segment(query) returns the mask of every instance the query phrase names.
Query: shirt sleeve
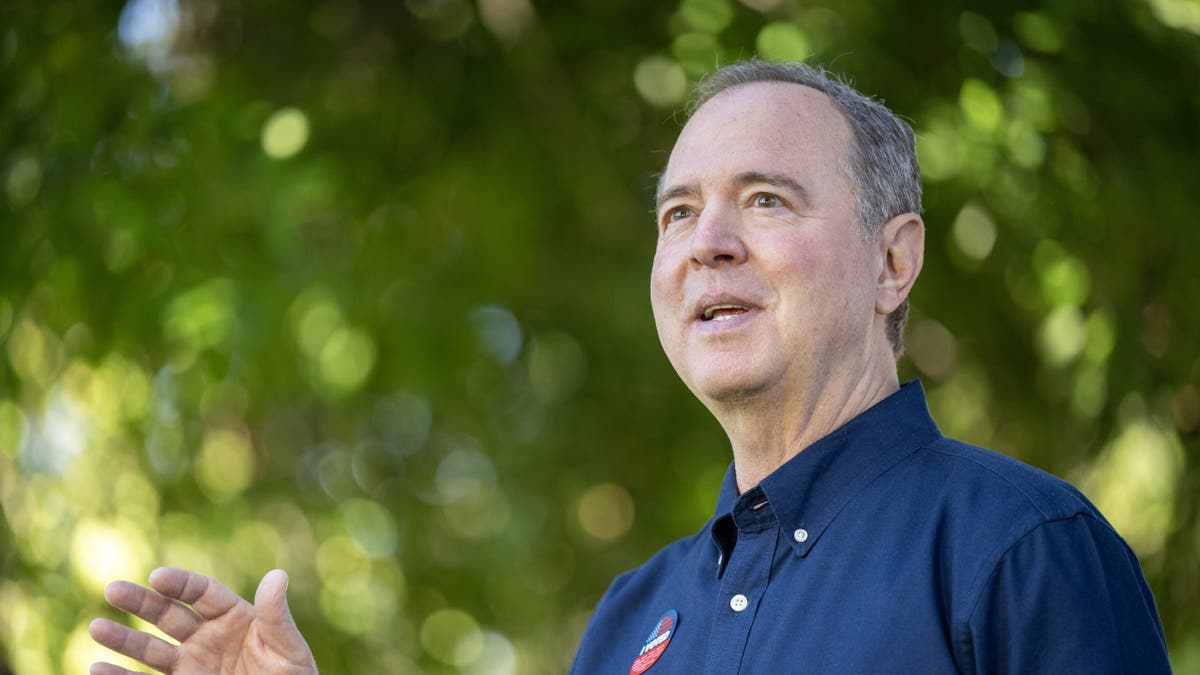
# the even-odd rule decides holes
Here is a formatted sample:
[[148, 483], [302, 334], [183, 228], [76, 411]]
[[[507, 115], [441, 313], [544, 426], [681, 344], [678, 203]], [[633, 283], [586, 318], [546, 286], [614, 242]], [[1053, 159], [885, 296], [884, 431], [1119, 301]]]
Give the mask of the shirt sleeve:
[[589, 620], [575, 654], [569, 675], [603, 672], [612, 669], [611, 658], [614, 650], [609, 647], [615, 642], [622, 616], [619, 599], [623, 590], [633, 577], [635, 571], [629, 571], [615, 578], [593, 612]]
[[985, 674], [1016, 673], [1171, 673], [1163, 630], [1150, 590], [1135, 555], [1107, 523], [1087, 513], [1072, 517], [1042, 523], [1023, 536], [999, 560], [981, 592], [968, 621], [960, 660], [969, 672]]

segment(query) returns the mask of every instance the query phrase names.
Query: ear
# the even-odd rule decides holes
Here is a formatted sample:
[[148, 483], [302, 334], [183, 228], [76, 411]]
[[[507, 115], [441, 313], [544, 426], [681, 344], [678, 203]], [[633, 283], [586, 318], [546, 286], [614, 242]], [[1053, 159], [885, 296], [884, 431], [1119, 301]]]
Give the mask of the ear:
[[921, 217], [914, 213], [907, 213], [895, 217], [883, 224], [876, 236], [876, 242], [881, 258], [881, 268], [876, 291], [876, 313], [880, 315], [890, 314], [906, 300], [923, 266], [925, 228]]

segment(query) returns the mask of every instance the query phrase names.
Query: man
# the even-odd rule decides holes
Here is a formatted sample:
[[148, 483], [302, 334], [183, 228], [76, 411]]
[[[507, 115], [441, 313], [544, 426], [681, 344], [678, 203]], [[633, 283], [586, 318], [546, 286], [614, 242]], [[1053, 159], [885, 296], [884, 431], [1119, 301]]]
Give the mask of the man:
[[[924, 235], [912, 131], [885, 108], [808, 66], [750, 62], [723, 68], [701, 85], [699, 102], [671, 154], [658, 194], [659, 239], [651, 279], [651, 298], [660, 340], [679, 376], [722, 424], [735, 456], [719, 495], [715, 516], [697, 535], [670, 545], [641, 567], [614, 580], [586, 630], [571, 671], [579, 673], [733, 673], [1170, 672], [1155, 604], [1134, 555], [1089, 502], [1070, 486], [1019, 462], [942, 437], [928, 413], [920, 383], [899, 386], [895, 362], [910, 290], [922, 266]], [[179, 648], [103, 619], [92, 624], [95, 639], [165, 672], [316, 672], [312, 657], [287, 613], [282, 572], [265, 576], [253, 607], [211, 579], [181, 570], [158, 570], [150, 577], [155, 592], [117, 581], [105, 593], [111, 603], [150, 621], [181, 641]], [[124, 673], [113, 666], [97, 665], [92, 673]]]

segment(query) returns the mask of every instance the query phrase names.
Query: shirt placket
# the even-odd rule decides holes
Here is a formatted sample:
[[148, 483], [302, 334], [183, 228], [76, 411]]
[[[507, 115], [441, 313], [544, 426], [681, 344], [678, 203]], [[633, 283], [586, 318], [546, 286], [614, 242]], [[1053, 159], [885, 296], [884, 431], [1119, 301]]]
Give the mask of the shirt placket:
[[735, 509], [734, 519], [738, 529], [736, 543], [722, 566], [720, 591], [717, 598], [704, 672], [710, 675], [727, 675], [738, 672], [745, 652], [760, 602], [766, 591], [778, 539], [778, 523], [764, 497], [756, 502], [758, 509], [751, 505]]

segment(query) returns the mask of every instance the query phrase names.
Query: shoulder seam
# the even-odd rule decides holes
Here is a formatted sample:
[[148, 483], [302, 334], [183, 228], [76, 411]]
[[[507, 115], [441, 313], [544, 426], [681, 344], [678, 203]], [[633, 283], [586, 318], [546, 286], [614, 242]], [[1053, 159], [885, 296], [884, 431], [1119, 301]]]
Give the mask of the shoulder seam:
[[1036, 531], [1047, 525], [1084, 518], [1090, 520], [1115, 534], [1128, 551], [1128, 546], [1111, 527], [1106, 521], [1085, 510], [1071, 515], [1047, 519], [1040, 521], [1028, 529], [1018, 537], [996, 557], [988, 576], [980, 586], [972, 605], [971, 611], [967, 617], [968, 623], [973, 619], [983, 596], [983, 590], [989, 586], [999, 570], [1001, 562], [1006, 559], [1010, 552]]
[[[1042, 507], [1037, 500], [1032, 497], [1026, 489], [986, 464], [972, 457], [963, 454], [953, 453], [934, 448], [932, 444], [923, 448], [923, 449], [946, 456], [952, 456], [969, 462], [987, 471], [998, 478], [1021, 494], [1024, 499], [1036, 510], [1043, 520], [1033, 527], [1036, 527], [1045, 522], [1073, 517], [1072, 516], [1087, 512], [1082, 510], [1068, 516], [1051, 517]], [[1051, 474], [1046, 474], [1058, 479]]]
[[987, 576], [975, 591], [970, 611], [965, 618], [968, 639], [970, 634], [969, 627], [975, 616], [983, 599], [985, 590], [989, 587], [999, 571], [1001, 564], [1013, 550], [1028, 538], [1031, 534], [1045, 526], [1055, 523], [1075, 520], [1079, 518], [1086, 518], [1105, 526], [1110, 529], [1104, 521], [1095, 517], [1095, 515], [1086, 511], [1081, 511], [1070, 515], [1041, 520], [1030, 527], [1018, 537], [997, 556], [991, 564], [991, 569]]

